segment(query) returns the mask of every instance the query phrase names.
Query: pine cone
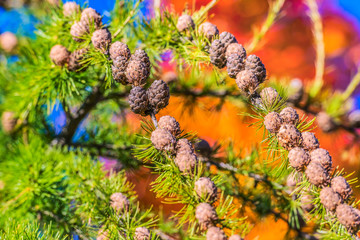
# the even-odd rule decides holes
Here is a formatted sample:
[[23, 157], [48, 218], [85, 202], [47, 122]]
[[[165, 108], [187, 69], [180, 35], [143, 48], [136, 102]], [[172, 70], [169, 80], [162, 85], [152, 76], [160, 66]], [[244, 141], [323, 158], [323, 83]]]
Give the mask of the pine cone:
[[243, 93], [251, 95], [255, 92], [258, 87], [259, 83], [257, 78], [255, 74], [254, 73], [250, 71], [245, 70], [240, 72], [239, 72], [237, 76], [236, 77], [236, 83], [239, 88]]
[[216, 227], [210, 227], [207, 232], [206, 235], [206, 240], [227, 240], [227, 238], [224, 232], [220, 228]]
[[148, 115], [148, 98], [146, 90], [141, 87], [135, 87], [131, 89], [128, 100], [130, 105], [130, 109], [135, 113], [144, 116]]
[[195, 216], [202, 228], [206, 229], [211, 226], [212, 226], [214, 222], [218, 220], [218, 217], [215, 209], [210, 204], [206, 203], [201, 203], [196, 207]]
[[85, 48], [81, 48], [83, 49], [76, 50], [70, 54], [68, 66], [68, 69], [71, 71], [75, 71], [84, 70], [83, 65], [81, 62], [84, 60], [84, 54], [85, 56], [88, 50]]
[[142, 86], [142, 85], [146, 84], [146, 81], [150, 74], [150, 72], [148, 71], [144, 62], [134, 60], [130, 60], [127, 66], [126, 71], [126, 76], [128, 80], [128, 82], [135, 86]]
[[313, 203], [314, 198], [309, 192], [305, 191], [306, 192], [303, 192], [300, 198], [301, 208], [306, 212], [311, 212], [315, 207]]
[[351, 127], [360, 128], [360, 110], [356, 110], [352, 112], [351, 112], [348, 117], [349, 123]]
[[16, 35], [10, 32], [5, 32], [0, 35], [0, 46], [5, 52], [9, 53], [13, 52], [16, 47], [18, 43], [18, 41]]
[[327, 210], [331, 211], [335, 211], [336, 207], [343, 202], [339, 194], [335, 192], [329, 187], [324, 187], [320, 192], [320, 201], [324, 206]]
[[176, 140], [174, 136], [168, 131], [164, 129], [158, 128], [154, 130], [151, 135], [151, 140], [154, 146], [157, 150], [164, 151], [174, 152], [176, 143]]
[[132, 60], [140, 61], [144, 63], [146, 67], [149, 72], [151, 71], [151, 63], [149, 58], [147, 54], [144, 50], [140, 49], [137, 49], [131, 57], [131, 61]]
[[198, 162], [197, 157], [194, 153], [185, 151], [181, 151], [176, 154], [176, 157], [174, 161], [175, 163], [178, 167], [181, 172], [188, 173], [193, 172], [193, 171], [195, 167]]
[[334, 177], [331, 181], [331, 188], [342, 197], [343, 200], [345, 201], [352, 195], [353, 191], [348, 183], [345, 178], [341, 176], [336, 176], [338, 177]]
[[277, 135], [279, 143], [283, 147], [287, 150], [289, 150], [295, 147], [297, 147], [301, 145], [302, 139], [301, 134], [297, 128], [293, 125], [287, 124], [283, 124], [280, 128]]
[[195, 27], [195, 25], [193, 20], [190, 15], [184, 14], [178, 18], [178, 21], [176, 26], [179, 32], [182, 32], [186, 30], [194, 29]]
[[103, 28], [105, 29], [101, 29], [94, 31], [94, 32], [91, 38], [92, 43], [96, 49], [98, 49], [102, 51], [103, 53], [108, 54], [108, 49], [111, 43], [111, 34], [107, 28]]
[[223, 43], [218, 39], [215, 39], [211, 44], [209, 52], [210, 54], [210, 60], [213, 65], [221, 69], [222, 67], [223, 69], [226, 65], [226, 58], [225, 54], [226, 50], [225, 44]]
[[211, 147], [207, 141], [203, 139], [199, 139], [199, 141], [195, 143], [195, 151], [200, 155], [204, 157], [208, 157], [210, 156], [212, 152], [212, 148]]
[[81, 16], [81, 21], [85, 23], [88, 27], [88, 30], [93, 23], [95, 27], [97, 29], [99, 29], [101, 27], [101, 23], [102, 19], [101, 15], [94, 9], [92, 8], [87, 8], [83, 10]]
[[305, 166], [309, 163], [310, 159], [309, 154], [302, 148], [296, 147], [290, 150], [288, 155], [289, 161], [290, 166], [294, 168], [298, 171], [300, 171], [304, 170]]
[[112, 208], [118, 212], [127, 211], [129, 210], [130, 202], [126, 196], [121, 193], [117, 192], [119, 193], [114, 193], [110, 196], [111, 204], [110, 204]]
[[260, 95], [263, 101], [266, 105], [270, 107], [274, 105], [280, 101], [281, 99], [281, 98], [278, 93], [275, 89], [271, 87], [266, 87], [268, 88], [264, 88], [261, 92]]
[[302, 180], [301, 174], [300, 177], [296, 176], [296, 174], [294, 173], [290, 173], [292, 174], [289, 174], [287, 178], [286, 185], [287, 186], [291, 188], [296, 187], [297, 183], [301, 182]]
[[243, 240], [240, 235], [236, 234], [234, 235], [233, 235], [228, 239], [231, 240]]
[[265, 81], [266, 75], [266, 69], [264, 65], [259, 57], [255, 55], [250, 55], [246, 58], [245, 65], [245, 69], [252, 71], [253, 71], [258, 78], [259, 82], [262, 83]]
[[148, 229], [145, 227], [139, 227], [137, 228], [136, 228], [134, 236], [134, 240], [150, 240], [150, 233], [149, 229]]
[[5, 133], [9, 133], [13, 131], [15, 127], [17, 122], [17, 118], [15, 118], [15, 114], [14, 113], [9, 111], [5, 111], [2, 115], [2, 119], [1, 117], [3, 130]]
[[235, 37], [235, 36], [228, 32], [222, 32], [219, 37], [219, 39], [225, 46], [225, 50], [230, 44], [234, 43], [237, 43], [237, 41]]
[[168, 85], [162, 80], [155, 80], [152, 84], [147, 91], [148, 93], [149, 102], [153, 109], [156, 113], [158, 112], [169, 104], [170, 92]]
[[130, 58], [131, 54], [130, 50], [126, 44], [119, 41], [115, 41], [117, 42], [112, 43], [109, 50], [110, 56], [113, 61], [115, 61], [116, 58], [120, 56], [123, 57], [127, 62]]
[[121, 83], [121, 84], [125, 85], [129, 84], [129, 83], [126, 77], [126, 70], [128, 63], [127, 59], [126, 58], [122, 56], [117, 56], [114, 61], [113, 59], [112, 71], [112, 75], [114, 80]]
[[355, 234], [359, 230], [360, 224], [360, 216], [358, 210], [346, 204], [340, 204], [336, 209], [336, 215], [338, 219], [338, 220], [342, 225], [346, 227], [349, 232]]
[[299, 121], [299, 116], [296, 110], [291, 107], [285, 107], [280, 113], [281, 118], [283, 119], [284, 123], [291, 124], [295, 125], [296, 126]]
[[211, 201], [211, 202], [216, 200], [217, 196], [217, 188], [213, 181], [210, 178], [206, 177], [200, 177], [195, 183], [195, 188], [194, 186], [195, 191], [200, 198], [205, 199]]
[[304, 93], [304, 86], [301, 80], [296, 78], [296, 79], [291, 80], [289, 85], [288, 100], [290, 102], [294, 104], [298, 104], [301, 100]]
[[167, 115], [160, 118], [158, 122], [158, 127], [162, 128], [169, 131], [169, 132], [175, 136], [179, 135], [181, 132], [180, 126], [178, 122], [177, 122], [175, 118]]
[[232, 78], [236, 78], [237, 74], [241, 71], [244, 70], [244, 66], [243, 61], [244, 60], [240, 55], [236, 54], [231, 54], [227, 59], [227, 65], [226, 63], [228, 75]]
[[80, 6], [75, 2], [72, 1], [64, 3], [63, 8], [63, 12], [64, 16], [69, 17], [76, 14], [76, 13], [80, 12]]
[[219, 35], [219, 31], [216, 25], [213, 24], [209, 22], [205, 22], [200, 25], [198, 30], [200, 34], [202, 34], [211, 41], [217, 36]]
[[51, 60], [57, 65], [62, 66], [68, 63], [69, 59], [70, 53], [64, 46], [60, 45], [56, 45], [51, 48], [50, 55]]
[[277, 133], [283, 122], [282, 118], [280, 116], [277, 112], [270, 112], [265, 116], [264, 121], [265, 128], [271, 133]]
[[302, 132], [302, 140], [303, 138], [302, 146], [305, 150], [310, 151], [315, 150], [313, 149], [319, 148], [319, 143], [317, 138], [316, 138], [314, 133], [310, 132]]
[[330, 171], [332, 166], [332, 158], [327, 150], [320, 148], [311, 151], [310, 156], [312, 162], [315, 162], [320, 164], [325, 170]]
[[80, 42], [84, 41], [83, 36], [87, 33], [89, 32], [89, 27], [84, 22], [80, 21], [75, 21], [73, 25], [71, 26], [70, 33], [75, 41]]
[[176, 146], [176, 150], [177, 154], [180, 154], [185, 152], [190, 153], [194, 153], [194, 150], [191, 143], [190, 143], [188, 139], [184, 138], [178, 140]]
[[230, 44], [229, 44], [226, 50], [226, 58], [230, 57], [233, 54], [237, 54], [241, 56], [243, 60], [243, 62], [246, 58], [247, 54], [245, 48], [240, 44], [236, 43], [232, 43]]
[[326, 186], [328, 185], [330, 181], [330, 177], [327, 171], [318, 163], [310, 161], [310, 162], [305, 171], [305, 173], [310, 183], [314, 185], [319, 187]]
[[316, 119], [318, 125], [321, 130], [326, 133], [331, 132], [336, 129], [337, 126], [336, 125], [332, 118], [326, 113], [325, 112], [321, 112], [317, 114]]

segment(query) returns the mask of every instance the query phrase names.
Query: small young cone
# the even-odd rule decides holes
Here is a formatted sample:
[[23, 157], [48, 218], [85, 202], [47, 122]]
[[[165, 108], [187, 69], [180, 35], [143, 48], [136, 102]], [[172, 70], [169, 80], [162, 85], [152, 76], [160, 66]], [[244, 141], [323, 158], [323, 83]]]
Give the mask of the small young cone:
[[219, 37], [219, 39], [225, 46], [226, 49], [230, 44], [234, 43], [237, 43], [237, 41], [234, 35], [228, 32], [222, 32]]
[[70, 54], [69, 59], [68, 68], [70, 71], [74, 71], [85, 70], [83, 67], [83, 64], [80, 62], [84, 60], [84, 56], [85, 56], [88, 50], [85, 48], [82, 49], [76, 50]]
[[2, 115], [1, 121], [2, 123], [3, 130], [5, 133], [9, 133], [13, 131], [16, 125], [17, 121], [17, 120], [14, 113], [9, 111], [5, 111]]
[[83, 10], [81, 16], [81, 21], [85, 23], [88, 27], [89, 28], [90, 28], [89, 26], [93, 24], [96, 29], [99, 29], [101, 26], [102, 17], [101, 16], [95, 9], [91, 8], [87, 8]]
[[110, 203], [111, 207], [118, 212], [128, 211], [129, 210], [130, 202], [126, 196], [121, 193], [113, 193], [110, 197], [111, 202]]
[[175, 150], [176, 140], [174, 136], [168, 131], [164, 129], [158, 128], [154, 130], [151, 135], [151, 140], [154, 146], [157, 150], [164, 151], [174, 152]]
[[327, 133], [331, 132], [335, 130], [337, 126], [336, 125], [332, 118], [326, 113], [325, 112], [321, 112], [317, 114], [316, 119], [317, 123], [319, 127], [323, 132]]
[[215, 201], [217, 197], [217, 188], [213, 181], [210, 178], [206, 177], [201, 177], [195, 182], [195, 186], [194, 189], [197, 194], [200, 198], [205, 199], [211, 201]]
[[277, 135], [279, 143], [283, 147], [287, 150], [290, 150], [295, 147], [301, 146], [302, 139], [301, 134], [297, 128], [293, 125], [289, 124], [283, 124], [280, 128]]
[[346, 227], [349, 232], [354, 234], [355, 232], [356, 234], [360, 227], [360, 218], [359, 211], [356, 209], [346, 204], [340, 204], [336, 209], [336, 215], [338, 220], [342, 225]]
[[344, 201], [348, 200], [351, 195], [352, 195], [353, 191], [350, 186], [349, 184], [344, 177], [340, 176], [336, 176], [338, 177], [334, 177], [331, 181], [331, 188], [341, 196]]
[[105, 29], [101, 29], [94, 31], [94, 32], [91, 38], [92, 43], [95, 48], [100, 50], [101, 51], [106, 54], [108, 54], [108, 49], [111, 43], [112, 37], [111, 39], [111, 34], [107, 28], [103, 28]]
[[224, 232], [224, 231], [217, 227], [210, 227], [207, 232], [206, 235], [206, 240], [227, 240], [227, 238]]
[[13, 52], [16, 47], [18, 43], [18, 41], [16, 35], [10, 32], [5, 32], [0, 35], [0, 48], [2, 48], [5, 52], [9, 53]]
[[274, 88], [268, 87], [266, 88], [264, 88], [260, 93], [261, 98], [264, 103], [268, 106], [272, 106], [273, 105], [281, 100], [281, 98], [278, 93]]
[[155, 80], [152, 84], [147, 90], [148, 94], [149, 102], [152, 107], [152, 108], [156, 113], [167, 106], [169, 104], [170, 92], [168, 85], [162, 80]]
[[290, 166], [294, 168], [298, 171], [302, 171], [306, 167], [310, 160], [309, 154], [302, 148], [298, 147], [296, 147], [290, 150], [288, 155], [289, 161]]
[[176, 146], [176, 150], [177, 154], [179, 154], [183, 152], [185, 152], [194, 153], [194, 149], [192, 145], [188, 139], [184, 138], [178, 140]]
[[264, 118], [264, 124], [266, 129], [271, 133], [277, 133], [283, 123], [283, 121], [279, 114], [276, 112], [269, 112]]
[[307, 167], [307, 168], [305, 171], [306, 176], [311, 184], [316, 185], [314, 186], [321, 187], [326, 186], [328, 185], [330, 181], [330, 177], [327, 170], [322, 167], [319, 163], [313, 162], [311, 161]]
[[257, 77], [260, 83], [262, 83], [265, 81], [266, 75], [266, 69], [264, 65], [258, 56], [254, 55], [250, 55], [246, 58], [245, 65], [245, 69], [248, 70], [253, 71], [254, 73]]
[[150, 230], [145, 227], [139, 227], [135, 229], [134, 239], [137, 240], [150, 240]]
[[314, 150], [315, 149], [319, 148], [319, 143], [317, 138], [316, 138], [314, 133], [310, 132], [302, 132], [301, 134], [303, 139], [302, 146], [305, 150], [310, 151]]
[[186, 174], [194, 172], [195, 166], [197, 165], [198, 161], [197, 156], [192, 152], [185, 151], [181, 151], [176, 154], [176, 158], [174, 160], [175, 163], [181, 172], [186, 173]]
[[51, 60], [57, 65], [60, 66], [64, 66], [67, 62], [68, 64], [70, 53], [64, 46], [60, 45], [56, 45], [51, 48], [50, 55]]
[[89, 27], [84, 22], [80, 21], [75, 21], [73, 25], [71, 26], [70, 33], [75, 41], [80, 42], [84, 41], [83, 36], [89, 32]]
[[236, 75], [236, 80], [235, 80], [238, 87], [242, 92], [246, 94], [251, 95], [255, 92], [259, 85], [259, 82], [256, 76], [253, 72], [245, 70], [240, 72], [239, 72], [237, 76]]
[[311, 212], [315, 207], [313, 203], [314, 198], [309, 192], [305, 192], [301, 195], [300, 200], [301, 204], [301, 208], [306, 212]]
[[196, 28], [193, 20], [190, 15], [184, 14], [178, 18], [178, 21], [176, 26], [179, 32], [182, 32], [188, 30]]
[[245, 60], [247, 55], [245, 48], [241, 44], [237, 43], [233, 43], [229, 44], [226, 50], [226, 58], [230, 57], [232, 54], [236, 54], [240, 55], [243, 60]]
[[210, 60], [213, 65], [221, 69], [222, 67], [223, 69], [226, 65], [226, 58], [225, 54], [226, 50], [225, 44], [223, 43], [218, 39], [215, 39], [211, 44], [209, 52], [210, 54]]
[[219, 31], [216, 25], [213, 24], [209, 22], [205, 22], [200, 25], [198, 30], [200, 34], [202, 34], [211, 41], [217, 36], [219, 35]]
[[237, 234], [233, 235], [228, 239], [231, 240], [243, 240], [243, 238], [241, 238], [241, 236]]
[[181, 132], [180, 125], [176, 120], [176, 119], [172, 117], [167, 115], [160, 118], [158, 122], [158, 127], [168, 130], [169, 132], [175, 136], [179, 135]]
[[64, 3], [63, 8], [63, 12], [64, 16], [69, 17], [74, 15], [79, 12], [80, 12], [80, 6], [75, 2], [72, 1]]
[[198, 221], [200, 225], [203, 229], [206, 229], [214, 224], [214, 222], [218, 220], [218, 217], [215, 209], [210, 204], [206, 203], [201, 203], [196, 207], [195, 216]]
[[320, 192], [320, 201], [324, 206], [327, 210], [331, 211], [335, 211], [336, 207], [340, 204], [343, 203], [342, 199], [339, 194], [334, 191], [329, 187], [324, 187]]
[[299, 121], [299, 116], [296, 110], [291, 107], [285, 107], [280, 113], [281, 118], [283, 119], [284, 123], [290, 124], [297, 125]]
[[311, 151], [310, 156], [312, 162], [314, 162], [319, 163], [322, 167], [328, 171], [330, 171], [332, 167], [332, 158], [327, 150], [320, 148], [314, 149], [316, 150]]

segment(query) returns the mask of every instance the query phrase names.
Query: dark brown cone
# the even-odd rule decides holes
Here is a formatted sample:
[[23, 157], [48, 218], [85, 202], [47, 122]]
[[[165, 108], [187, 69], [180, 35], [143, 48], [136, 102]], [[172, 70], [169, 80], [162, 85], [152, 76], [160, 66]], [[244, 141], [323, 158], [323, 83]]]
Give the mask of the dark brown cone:
[[148, 98], [146, 90], [141, 87], [135, 87], [131, 89], [128, 100], [130, 105], [130, 109], [135, 113], [144, 116], [148, 115]]
[[162, 80], [155, 80], [152, 84], [147, 91], [148, 93], [149, 102], [152, 108], [156, 113], [167, 106], [169, 102], [170, 95], [170, 91], [168, 85]]
[[130, 60], [127, 66], [126, 71], [125, 73], [129, 83], [135, 86], [141, 86], [147, 83], [146, 82], [146, 81], [150, 74], [150, 72], [148, 71], [146, 66], [144, 62], [139, 61], [135, 60]]
[[111, 43], [111, 34], [107, 28], [103, 28], [105, 29], [100, 29], [95, 31], [92, 36], [91, 41], [95, 48], [101, 50], [103, 53], [108, 54], [108, 49]]
[[118, 57], [121, 56], [128, 61], [130, 58], [131, 54], [130, 50], [126, 44], [119, 41], [115, 41], [117, 42], [112, 43], [109, 50], [110, 56], [113, 61]]
[[226, 50], [226, 56], [227, 58], [233, 54], [237, 54], [241, 56], [243, 59], [243, 61], [245, 61], [247, 54], [245, 48], [240, 44], [236, 43], [232, 43], [230, 44], [229, 44]]
[[235, 37], [235, 36], [228, 32], [222, 32], [219, 37], [219, 39], [225, 46], [225, 50], [230, 44], [234, 43], [237, 43], [237, 41]]
[[148, 72], [152, 71], [151, 70], [151, 63], [149, 58], [146, 52], [142, 49], [137, 49], [131, 57], [131, 60], [136, 60], [144, 63], [146, 67]]
[[245, 65], [245, 69], [252, 71], [253, 71], [258, 78], [259, 82], [262, 83], [265, 81], [266, 75], [266, 69], [264, 65], [258, 56], [254, 55], [250, 55], [246, 58]]
[[217, 39], [213, 41], [210, 47], [209, 54], [210, 52], [210, 60], [213, 65], [221, 69], [222, 67], [223, 69], [226, 65], [226, 58], [225, 54], [226, 48], [224, 43], [223, 43], [218, 39]]
[[286, 149], [286, 150], [290, 150], [295, 147], [301, 146], [302, 139], [301, 134], [297, 128], [293, 125], [289, 124], [283, 124], [280, 128], [277, 135], [280, 145]]
[[114, 61], [113, 59], [112, 71], [112, 75], [114, 80], [121, 83], [121, 84], [125, 85], [129, 84], [129, 83], [126, 77], [126, 70], [128, 63], [127, 59], [126, 58], [122, 56], [117, 56]]
[[203, 139], [199, 139], [199, 141], [195, 143], [195, 151], [200, 155], [205, 157], [209, 157], [211, 155], [212, 151], [211, 147], [207, 141]]
[[232, 78], [236, 78], [237, 75], [240, 71], [244, 70], [244, 66], [243, 62], [244, 60], [240, 55], [236, 54], [231, 54], [227, 59], [227, 65], [226, 63], [228, 75]]
[[244, 93], [250, 95], [254, 93], [258, 87], [259, 83], [257, 78], [255, 74], [254, 73], [250, 71], [245, 70], [240, 72], [239, 72], [237, 76], [236, 77], [236, 83], [240, 90]]
[[84, 56], [85, 56], [88, 50], [85, 48], [82, 49], [76, 50], [70, 54], [68, 66], [68, 68], [70, 71], [74, 71], [85, 70], [83, 67], [83, 64], [80, 62], [84, 60]]

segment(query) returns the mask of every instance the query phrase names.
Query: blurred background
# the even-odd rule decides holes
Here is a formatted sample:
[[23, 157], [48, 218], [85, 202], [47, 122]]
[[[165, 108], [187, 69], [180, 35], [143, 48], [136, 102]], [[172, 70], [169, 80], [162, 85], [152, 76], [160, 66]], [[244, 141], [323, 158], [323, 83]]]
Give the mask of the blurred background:
[[[286, 0], [281, 17], [271, 28], [254, 52], [261, 58], [267, 68], [269, 77], [279, 79], [288, 79], [299, 78], [305, 83], [310, 81], [314, 78], [316, 53], [314, 47], [312, 28], [308, 13], [308, 9], [302, 0]], [[323, 25], [326, 60], [324, 80], [326, 84], [340, 90], [345, 88], [356, 73], [360, 62], [360, 2], [355, 0], [318, 0]], [[208, 104], [198, 104], [190, 110], [186, 109], [180, 97], [172, 97], [166, 110], [161, 112], [162, 115], [170, 114], [178, 120], [186, 131], [198, 132], [199, 137], [206, 139], [210, 144], [225, 142], [230, 139], [234, 140], [235, 147], [249, 149], [259, 141], [260, 137], [256, 133], [254, 129], [249, 127], [238, 114], [239, 108], [226, 101], [219, 112], [202, 106]], [[253, 37], [254, 28], [260, 28], [267, 15], [269, 4], [268, 0], [222, 0], [211, 10], [210, 21], [217, 25], [220, 31], [228, 31], [234, 34], [240, 43], [247, 45]], [[357, 171], [358, 178], [360, 171], [360, 147], [352, 141], [350, 134], [340, 130], [330, 134], [323, 133], [315, 128], [316, 135], [319, 139], [323, 148], [328, 149], [333, 158], [334, 164], [345, 168], [347, 172]], [[33, 37], [37, 19], [29, 10], [29, 6], [33, 6], [34, 2], [22, 0], [0, 0], [0, 33], [7, 31], [13, 32], [19, 36], [23, 35]], [[287, 230], [287, 224], [280, 220], [276, 221], [271, 216], [254, 223], [254, 227], [246, 239], [282, 239]], [[145, 169], [141, 169], [137, 172], [131, 172], [130, 177], [137, 186], [140, 201], [147, 205], [153, 205], [163, 208], [165, 213], [169, 213], [170, 209], [154, 198], [153, 194], [143, 187], [143, 183], [150, 183], [152, 179]], [[210, 2], [209, 0], [186, 1], [180, 0], [162, 0], [162, 7], [172, 8], [180, 13], [186, 8], [199, 7]], [[86, 3], [104, 16], [104, 22], [108, 21], [109, 11], [113, 8], [115, 0], [91, 0], [89, 1], [76, 1], [82, 5]], [[142, 13], [151, 17], [153, 13], [152, 1], [146, 0]], [[61, 128], [61, 112], [55, 112], [51, 114], [52, 120]], [[174, 71], [175, 67], [170, 62], [161, 63], [164, 73]], [[354, 100], [354, 110], [360, 108], [360, 93], [358, 89], [353, 96]], [[135, 115], [130, 114], [126, 117], [132, 120], [134, 129], [139, 128], [139, 121]], [[116, 160], [103, 159], [106, 168], [110, 168], [116, 165]], [[218, 100], [203, 98], [202, 103], [213, 103]], [[47, 0], [52, 4], [57, 4], [56, 0]], [[16, 61], [16, 56], [12, 56], [12, 61]]]

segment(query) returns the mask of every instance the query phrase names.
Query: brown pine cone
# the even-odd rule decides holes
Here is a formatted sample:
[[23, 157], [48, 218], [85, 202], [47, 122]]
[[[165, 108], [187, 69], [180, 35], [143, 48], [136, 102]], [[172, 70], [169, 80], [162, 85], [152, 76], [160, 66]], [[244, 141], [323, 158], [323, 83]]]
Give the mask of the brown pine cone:
[[233, 235], [228, 239], [231, 240], [243, 240], [243, 238], [241, 238], [241, 236], [237, 234]]
[[121, 56], [127, 61], [130, 59], [131, 55], [131, 54], [130, 50], [126, 44], [119, 41], [115, 41], [117, 42], [112, 43], [109, 50], [110, 56], [113, 61], [118, 57]]
[[101, 26], [102, 17], [101, 16], [95, 9], [91, 8], [87, 8], [83, 10], [81, 16], [81, 21], [85, 23], [88, 27], [88, 30], [90, 27], [88, 26], [94, 25], [96, 29], [99, 29]]
[[297, 125], [299, 121], [299, 116], [296, 110], [291, 107], [285, 107], [280, 113], [281, 118], [283, 119], [284, 123], [290, 124]]
[[195, 27], [194, 21], [193, 21], [192, 17], [186, 14], [184, 14], [178, 18], [178, 21], [176, 26], [178, 30], [179, 31], [181, 32], [187, 30], [194, 29]]
[[209, 22], [205, 22], [200, 25], [198, 30], [200, 34], [202, 34], [211, 41], [217, 36], [219, 35], [219, 31], [216, 25], [213, 24]]
[[266, 106], [270, 107], [274, 105], [280, 101], [281, 99], [281, 98], [278, 93], [275, 89], [271, 87], [266, 87], [268, 88], [264, 88], [260, 93], [261, 98], [262, 100], [266, 105]]
[[10, 32], [5, 32], [0, 35], [0, 46], [5, 52], [9, 53], [13, 52], [16, 47], [18, 43], [18, 41], [16, 35]]
[[311, 132], [302, 132], [302, 137], [303, 139], [302, 146], [305, 150], [310, 151], [315, 150], [313, 149], [319, 148], [319, 144], [318, 140], [315, 136], [315, 134]]
[[68, 63], [69, 59], [70, 53], [64, 46], [60, 45], [56, 45], [51, 48], [50, 55], [51, 60], [57, 65], [62, 66]]
[[180, 154], [186, 152], [190, 153], [194, 153], [194, 150], [192, 145], [188, 139], [184, 138], [178, 140], [176, 146], [176, 150], [177, 154]]
[[280, 116], [277, 112], [270, 112], [265, 116], [264, 121], [265, 128], [271, 133], [277, 133], [283, 122], [282, 118]]
[[128, 211], [129, 210], [130, 202], [126, 196], [121, 193], [117, 192], [119, 193], [114, 193], [110, 196], [111, 204], [110, 204], [112, 208], [118, 212]]
[[224, 232], [220, 228], [216, 227], [210, 227], [207, 232], [206, 235], [206, 240], [227, 240], [227, 238]]
[[306, 212], [311, 212], [315, 207], [315, 205], [313, 203], [314, 198], [310, 193], [306, 191], [307, 192], [303, 192], [300, 198], [301, 208]]
[[17, 122], [17, 118], [16, 118], [14, 113], [9, 111], [5, 111], [2, 115], [1, 121], [2, 123], [3, 130], [5, 133], [9, 133], [13, 131], [15, 127]]
[[199, 155], [204, 157], [208, 157], [210, 156], [212, 152], [212, 148], [211, 147], [207, 141], [203, 139], [199, 139], [199, 141], [195, 143], [195, 150]]
[[225, 50], [230, 44], [234, 43], [237, 43], [237, 41], [234, 35], [228, 32], [222, 32], [219, 37], [219, 39], [225, 46]]
[[76, 50], [70, 54], [68, 66], [68, 68], [70, 71], [74, 71], [85, 70], [83, 67], [83, 64], [81, 63], [84, 59], [84, 57], [86, 54], [88, 50], [85, 48], [81, 48], [83, 49]]
[[148, 98], [146, 90], [141, 87], [135, 87], [131, 89], [128, 100], [130, 105], [130, 108], [134, 113], [139, 114], [143, 116], [145, 116], [149, 114], [149, 108]]
[[154, 146], [157, 150], [164, 151], [174, 152], [175, 150], [176, 142], [176, 138], [168, 131], [164, 129], [158, 128], [154, 130], [151, 135], [151, 140]]
[[195, 216], [196, 218], [203, 229], [206, 229], [214, 224], [214, 222], [218, 220], [218, 217], [215, 209], [210, 204], [206, 203], [201, 203], [196, 207]]
[[288, 100], [290, 103], [297, 104], [300, 102], [303, 96], [304, 92], [304, 86], [301, 80], [297, 78], [291, 80], [289, 85]]
[[327, 210], [331, 211], [335, 211], [336, 207], [343, 202], [339, 194], [335, 192], [329, 187], [324, 187], [320, 192], [320, 201], [324, 206]]
[[238, 87], [243, 93], [250, 95], [252, 95], [256, 90], [258, 88], [259, 82], [256, 76], [253, 72], [245, 70], [240, 72], [239, 72], [237, 76], [236, 75], [236, 80], [235, 80]]
[[84, 41], [84, 35], [88, 33], [89, 31], [89, 29], [85, 22], [79, 21], [75, 21], [73, 25], [71, 26], [70, 33], [75, 41], [80, 42]]
[[317, 123], [319, 127], [323, 132], [328, 133], [334, 131], [336, 128], [337, 127], [335, 122], [333, 120], [328, 114], [324, 112], [321, 112], [317, 114], [316, 119]]
[[64, 16], [68, 17], [76, 14], [76, 13], [80, 12], [80, 6], [75, 2], [72, 1], [64, 3], [63, 8], [63, 12]]
[[167, 115], [160, 118], [158, 122], [158, 127], [168, 130], [169, 132], [175, 136], [179, 135], [181, 132], [180, 125], [176, 120], [175, 118]]
[[213, 181], [210, 178], [206, 177], [200, 177], [195, 183], [195, 188], [194, 186], [195, 191], [200, 198], [211, 201], [211, 202], [216, 200], [217, 196], [217, 188]]
[[310, 159], [309, 155], [304, 149], [299, 147], [296, 147], [290, 150], [288, 155], [289, 161], [290, 166], [294, 168], [298, 171], [303, 171], [306, 166], [309, 163]]
[[210, 54], [210, 60], [213, 65], [221, 69], [222, 67], [223, 69], [226, 65], [226, 58], [225, 54], [226, 50], [225, 44], [223, 43], [218, 39], [215, 39], [211, 44], [209, 52]]
[[178, 167], [180, 171], [185, 173], [189, 173], [193, 172], [195, 167], [198, 162], [197, 157], [194, 153], [185, 151], [181, 151], [176, 154], [176, 157], [174, 161], [175, 163]]
[[236, 54], [231, 54], [227, 59], [227, 65], [226, 63], [228, 75], [232, 78], [236, 78], [237, 75], [240, 71], [244, 70], [244, 66], [243, 62], [244, 60], [240, 55]]
[[103, 53], [108, 54], [108, 49], [111, 43], [111, 34], [107, 28], [103, 28], [105, 29], [101, 29], [94, 31], [94, 32], [91, 38], [92, 43], [95, 48], [101, 50]]
[[128, 63], [127, 59], [126, 58], [122, 56], [118, 56], [113, 60], [112, 71], [112, 75], [114, 80], [121, 83], [121, 84], [125, 85], [129, 84], [129, 83], [126, 77], [126, 70]]
[[147, 91], [148, 93], [149, 102], [152, 108], [155, 112], [156, 113], [167, 106], [169, 104], [170, 92], [168, 85], [162, 80], [155, 80], [152, 84]]
[[262, 83], [265, 81], [266, 75], [266, 69], [264, 65], [258, 56], [254, 55], [250, 55], [246, 58], [245, 65], [245, 69], [252, 71], [253, 71], [258, 78], [259, 82]]
[[346, 204], [340, 204], [336, 209], [336, 215], [338, 220], [349, 232], [354, 234], [357, 233], [360, 227], [360, 218], [359, 211], [356, 209]]
[[131, 61], [132, 60], [140, 61], [144, 63], [146, 67], [148, 72], [152, 71], [151, 70], [151, 63], [149, 58], [146, 52], [142, 49], [137, 49], [131, 57]]
[[139, 227], [135, 229], [134, 240], [150, 240], [150, 230], [145, 227]]
[[240, 44], [238, 43], [233, 43], [229, 44], [226, 50], [226, 58], [227, 58], [233, 54], [237, 54], [241, 56], [243, 60], [245, 60], [247, 55], [245, 48]]
[[341, 176], [336, 176], [338, 177], [334, 177], [331, 181], [331, 188], [342, 197], [343, 200], [345, 201], [352, 195], [353, 191], [348, 183], [345, 178]]
[[306, 176], [311, 184], [312, 184], [319, 187], [327, 186], [328, 185], [330, 181], [330, 177], [327, 170], [325, 169], [318, 163], [310, 161], [310, 162], [305, 171]]
[[289, 150], [295, 147], [301, 146], [302, 139], [301, 134], [297, 128], [293, 125], [289, 124], [283, 124], [280, 128], [277, 135], [279, 143], [283, 147], [287, 150]]
[[316, 150], [311, 151], [310, 156], [312, 162], [316, 162], [320, 164], [325, 170], [330, 171], [332, 167], [332, 158], [327, 150], [320, 148], [314, 149]]
[[127, 66], [126, 71], [125, 73], [129, 83], [135, 86], [141, 86], [147, 83], [146, 82], [146, 81], [150, 74], [150, 72], [148, 71], [146, 66], [144, 62], [139, 61], [135, 60], [130, 60]]
[[360, 126], [360, 110], [356, 110], [352, 112], [351, 112], [348, 117], [349, 123], [351, 127], [359, 128]]

